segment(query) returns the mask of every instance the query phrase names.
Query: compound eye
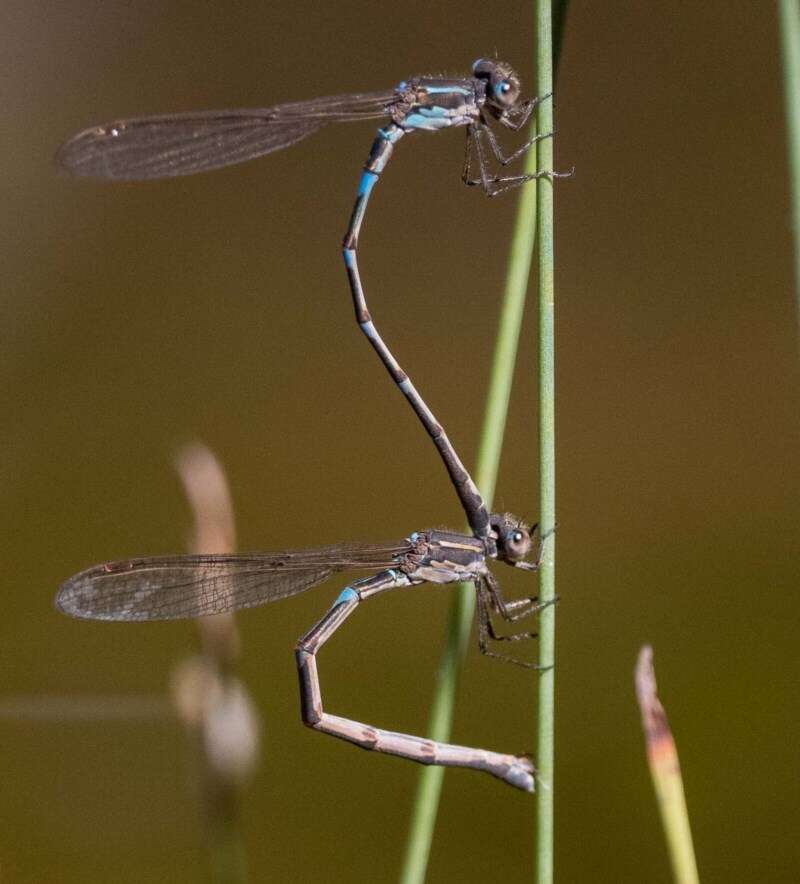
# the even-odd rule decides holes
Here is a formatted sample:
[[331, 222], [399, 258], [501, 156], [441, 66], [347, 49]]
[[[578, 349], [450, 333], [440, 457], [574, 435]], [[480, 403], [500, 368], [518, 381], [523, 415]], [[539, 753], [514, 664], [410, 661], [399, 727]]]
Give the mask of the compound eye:
[[502, 105], [508, 107], [512, 106], [518, 99], [520, 88], [518, 83], [510, 79], [503, 79], [493, 85], [495, 100]]
[[526, 556], [530, 550], [531, 543], [529, 533], [518, 528], [508, 532], [505, 536], [505, 541], [504, 545], [507, 558], [513, 561], [520, 560]]

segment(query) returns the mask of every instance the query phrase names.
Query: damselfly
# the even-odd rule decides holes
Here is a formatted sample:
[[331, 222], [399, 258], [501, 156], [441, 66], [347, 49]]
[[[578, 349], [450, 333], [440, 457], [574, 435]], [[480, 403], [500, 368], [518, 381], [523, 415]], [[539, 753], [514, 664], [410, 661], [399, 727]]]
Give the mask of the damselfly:
[[508, 513], [490, 515], [488, 536], [481, 538], [439, 530], [418, 532], [399, 542], [370, 545], [340, 545], [304, 550], [257, 554], [199, 555], [131, 559], [92, 567], [67, 580], [58, 591], [55, 604], [62, 612], [80, 618], [116, 621], [146, 621], [199, 617], [251, 607], [298, 594], [318, 584], [337, 572], [362, 569], [377, 572], [344, 588], [325, 615], [297, 641], [295, 652], [300, 688], [301, 714], [305, 725], [371, 750], [403, 757], [422, 763], [471, 768], [489, 773], [518, 788], [531, 792], [534, 787], [534, 769], [530, 758], [442, 743], [428, 739], [381, 729], [324, 712], [316, 662], [317, 652], [361, 602], [395, 588], [469, 581], [476, 589], [480, 650], [494, 657], [488, 641], [513, 641], [534, 637], [531, 633], [498, 636], [491, 621], [494, 612], [510, 623], [537, 612], [542, 606], [535, 597], [504, 601], [499, 585], [486, 564], [492, 558], [527, 571], [536, 571], [541, 553], [541, 538], [534, 549], [534, 530]]
[[[487, 538], [490, 518], [480, 494], [444, 431], [379, 334], [368, 310], [356, 260], [358, 238], [370, 193], [389, 160], [396, 143], [406, 134], [461, 126], [466, 128], [466, 152], [462, 178], [467, 185], [478, 185], [491, 196], [540, 177], [557, 177], [564, 173], [548, 172], [507, 176], [490, 174], [487, 163], [487, 148], [502, 167], [524, 154], [535, 142], [551, 133], [535, 135], [506, 156], [489, 124], [495, 122], [515, 132], [523, 127], [540, 98], [521, 99], [519, 78], [506, 62], [481, 58], [473, 64], [471, 76], [453, 79], [419, 76], [400, 83], [395, 89], [380, 92], [340, 95], [263, 108], [197, 112], [127, 119], [87, 129], [74, 136], [60, 149], [57, 158], [62, 167], [77, 175], [124, 181], [164, 178], [206, 171], [256, 158], [296, 143], [329, 123], [384, 118], [389, 121], [379, 129], [361, 176], [357, 197], [342, 246], [357, 322], [436, 445], [467, 516], [468, 523], [476, 538]], [[472, 171], [473, 150], [478, 166], [477, 178]]]

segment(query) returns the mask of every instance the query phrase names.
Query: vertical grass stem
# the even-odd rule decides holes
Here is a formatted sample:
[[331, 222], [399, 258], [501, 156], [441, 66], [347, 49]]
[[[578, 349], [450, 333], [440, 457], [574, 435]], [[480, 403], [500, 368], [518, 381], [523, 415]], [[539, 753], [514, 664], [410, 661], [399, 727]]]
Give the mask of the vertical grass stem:
[[[540, 528], [546, 539], [540, 574], [539, 599], [544, 602], [555, 599], [555, 483], [555, 351], [554, 306], [554, 195], [553, 181], [544, 177], [539, 181], [537, 215], [539, 330], [539, 398]], [[536, 884], [552, 884], [553, 878], [555, 639], [555, 604], [541, 611], [539, 622], [539, 665], [543, 668], [540, 674], [538, 698], [538, 734], [536, 760], [538, 772], [536, 831]], [[551, 0], [536, 0], [537, 90], [539, 95], [553, 92], [553, 41]], [[537, 155], [539, 173], [554, 170], [553, 138], [541, 141]], [[554, 132], [553, 101], [539, 104], [537, 124], [540, 132]]]
[[795, 287], [798, 324], [800, 324], [800, 4], [799, 0], [779, 0], [779, 14], [782, 48], [788, 161], [791, 187], [791, 200], [795, 271]]

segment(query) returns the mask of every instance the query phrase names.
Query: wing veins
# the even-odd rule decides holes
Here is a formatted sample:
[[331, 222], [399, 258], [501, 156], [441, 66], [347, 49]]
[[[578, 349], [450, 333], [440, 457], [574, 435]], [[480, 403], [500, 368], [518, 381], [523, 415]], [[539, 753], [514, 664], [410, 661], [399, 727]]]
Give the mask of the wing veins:
[[59, 165], [76, 175], [122, 180], [142, 180], [191, 174], [214, 169], [256, 158], [295, 143], [330, 122], [387, 117], [398, 95], [393, 91], [355, 95], [342, 95], [257, 109], [242, 109], [150, 116], [121, 120], [83, 130], [63, 145], [56, 156]]
[[56, 606], [65, 613], [81, 618], [115, 620], [150, 620], [192, 617], [241, 609], [292, 596], [316, 585], [337, 571], [364, 569], [376, 570], [396, 564], [399, 556], [410, 548], [408, 541], [393, 544], [341, 546], [251, 555], [206, 555], [158, 557], [115, 562], [92, 567], [67, 580], [60, 588], [56, 598]]

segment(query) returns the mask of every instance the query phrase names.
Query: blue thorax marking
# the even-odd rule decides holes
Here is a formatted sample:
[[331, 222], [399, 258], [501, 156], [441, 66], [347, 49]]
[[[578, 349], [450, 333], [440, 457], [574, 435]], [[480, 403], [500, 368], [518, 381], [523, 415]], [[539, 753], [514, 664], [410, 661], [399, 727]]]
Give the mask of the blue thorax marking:
[[402, 126], [406, 129], [435, 130], [452, 126], [455, 120], [444, 108], [436, 107], [425, 108], [421, 107], [409, 114], [402, 121]]
[[419, 538], [419, 533], [417, 532], [413, 532], [408, 538], [409, 542], [414, 543], [416, 543]]
[[466, 96], [472, 94], [472, 90], [464, 87], [452, 86], [444, 86], [438, 87], [430, 86], [426, 86], [425, 91], [429, 94], [448, 94], [455, 93]]

